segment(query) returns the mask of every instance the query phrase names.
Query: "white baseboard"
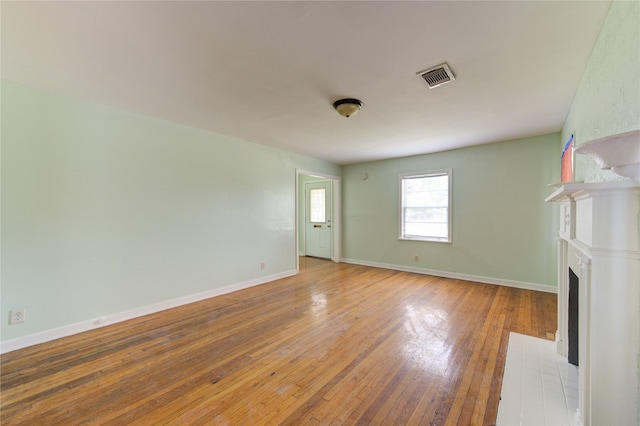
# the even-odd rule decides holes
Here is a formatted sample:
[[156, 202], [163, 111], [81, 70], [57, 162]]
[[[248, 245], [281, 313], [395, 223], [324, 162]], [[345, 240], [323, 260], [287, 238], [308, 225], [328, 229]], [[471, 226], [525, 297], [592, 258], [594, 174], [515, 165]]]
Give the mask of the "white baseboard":
[[399, 265], [374, 262], [345, 258], [341, 258], [342, 262], [359, 265], [368, 266], [401, 271], [442, 277], [504, 286], [524, 289], [552, 293], [557, 293], [557, 288], [547, 285], [494, 278], [443, 271], [421, 268], [410, 267]]
[[6, 341], [0, 343], [0, 354], [6, 353], [34, 345], [54, 340], [87, 331], [135, 318], [210, 298], [270, 282], [298, 274], [295, 270], [291, 270], [276, 274], [199, 293], [161, 302], [154, 304], [137, 308], [130, 310], [53, 329]]

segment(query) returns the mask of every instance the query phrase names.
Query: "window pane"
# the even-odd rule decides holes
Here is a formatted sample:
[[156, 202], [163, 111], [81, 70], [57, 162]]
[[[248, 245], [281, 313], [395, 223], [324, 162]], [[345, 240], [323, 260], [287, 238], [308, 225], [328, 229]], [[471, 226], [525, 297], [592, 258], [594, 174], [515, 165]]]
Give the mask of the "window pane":
[[412, 237], [410, 236], [420, 237], [447, 238], [448, 234], [448, 224], [412, 223], [407, 223], [405, 231], [405, 237]]
[[325, 205], [325, 188], [319, 188], [317, 189], [310, 189], [310, 222], [325, 222], [325, 214], [326, 210]]
[[406, 200], [406, 206], [410, 207], [431, 206], [447, 206], [448, 202], [448, 191], [434, 191], [432, 192], [417, 192], [407, 193]]
[[445, 206], [445, 208], [407, 208], [405, 211], [405, 220], [408, 224], [408, 222], [441, 222], [446, 223], [448, 218], [448, 210]]

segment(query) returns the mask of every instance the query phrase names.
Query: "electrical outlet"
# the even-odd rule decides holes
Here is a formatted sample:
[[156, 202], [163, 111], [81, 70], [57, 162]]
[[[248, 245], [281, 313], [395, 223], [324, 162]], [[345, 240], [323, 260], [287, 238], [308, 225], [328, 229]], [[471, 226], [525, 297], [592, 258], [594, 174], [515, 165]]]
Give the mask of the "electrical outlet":
[[12, 325], [23, 323], [26, 321], [26, 316], [24, 307], [20, 309], [12, 310], [10, 312], [10, 319], [9, 324]]
[[414, 256], [414, 262], [419, 262], [419, 256], [415, 255], [417, 256]]
[[262, 261], [260, 267], [262, 268], [260, 269], [265, 269], [266, 267], [266, 262], [264, 261]]

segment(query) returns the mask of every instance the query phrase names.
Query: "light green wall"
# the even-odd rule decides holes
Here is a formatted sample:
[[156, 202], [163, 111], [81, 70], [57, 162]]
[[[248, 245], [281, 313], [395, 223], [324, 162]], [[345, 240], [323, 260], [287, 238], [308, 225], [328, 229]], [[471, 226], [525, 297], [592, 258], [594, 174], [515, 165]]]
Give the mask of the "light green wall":
[[[555, 208], [543, 201], [550, 192], [546, 185], [559, 180], [559, 161], [557, 155], [559, 134], [538, 137], [455, 150], [446, 152], [345, 166], [343, 172], [343, 257], [353, 260], [426, 269], [545, 285], [556, 285], [555, 235], [557, 231]], [[399, 174], [428, 171], [453, 168], [453, 244], [399, 240]], [[413, 262], [416, 255], [420, 257], [420, 263]], [[361, 179], [366, 172], [369, 179]]]
[[[580, 83], [562, 132], [562, 140], [566, 142], [575, 131], [577, 145], [607, 136], [640, 129], [640, 1], [621, 1], [615, 0], [612, 4], [594, 47]], [[574, 179], [578, 181], [595, 182], [619, 180], [622, 178], [610, 171], [602, 171], [590, 156], [576, 154]]]
[[[1, 297], [2, 341], [267, 276], [295, 270], [295, 192], [296, 168], [339, 176], [342, 168], [333, 164], [167, 122], [2, 81], [2, 248]], [[8, 326], [9, 309], [27, 308], [27, 324]], [[265, 270], [259, 269], [262, 260], [268, 264]]]

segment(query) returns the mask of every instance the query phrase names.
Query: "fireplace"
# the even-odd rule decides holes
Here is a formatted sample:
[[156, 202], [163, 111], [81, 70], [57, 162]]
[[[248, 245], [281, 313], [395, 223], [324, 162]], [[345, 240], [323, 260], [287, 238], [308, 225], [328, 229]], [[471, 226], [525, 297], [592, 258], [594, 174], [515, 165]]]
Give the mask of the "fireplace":
[[568, 334], [567, 338], [568, 344], [567, 358], [569, 363], [578, 366], [579, 364], [579, 278], [571, 268], [569, 268], [569, 275], [568, 279], [569, 283], [568, 308], [568, 326], [567, 330]]
[[[613, 424], [640, 424], [640, 235], [639, 231], [640, 185], [632, 181], [603, 183], [569, 183], [557, 186], [547, 201], [558, 203], [560, 208], [560, 227], [558, 239], [558, 329], [556, 338], [558, 353], [579, 365], [579, 408], [575, 416], [578, 423], [586, 425]], [[574, 325], [571, 318], [574, 308], [577, 321]]]

